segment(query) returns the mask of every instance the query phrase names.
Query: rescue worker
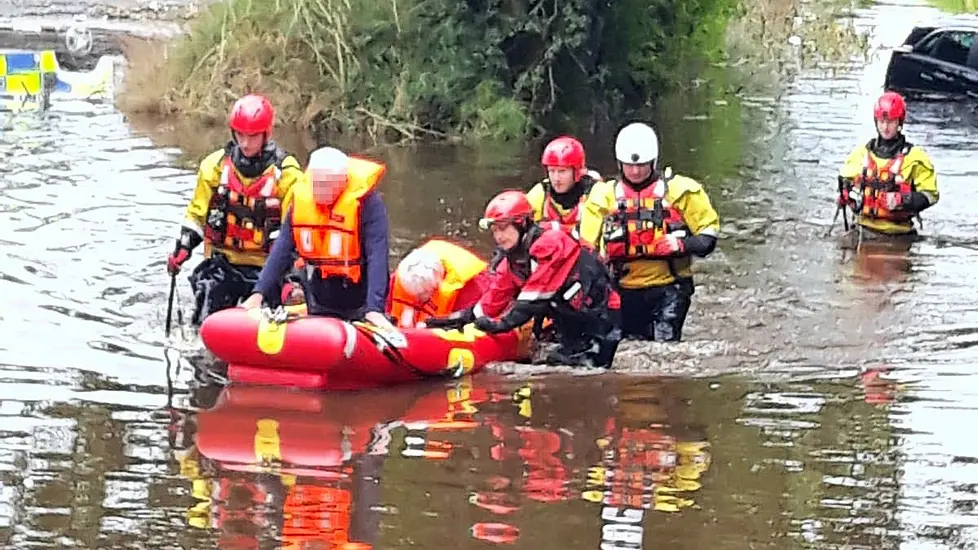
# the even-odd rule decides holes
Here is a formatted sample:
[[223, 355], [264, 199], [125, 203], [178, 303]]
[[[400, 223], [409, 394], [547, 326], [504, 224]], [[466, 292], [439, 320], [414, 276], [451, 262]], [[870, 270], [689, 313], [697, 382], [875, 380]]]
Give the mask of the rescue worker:
[[490, 281], [487, 263], [468, 250], [458, 245], [439, 239], [431, 239], [405, 256], [398, 265], [392, 278], [388, 296], [387, 311], [396, 324], [401, 328], [423, 326], [423, 321], [431, 317], [446, 316], [456, 311], [474, 306], [488, 289]]
[[575, 235], [579, 225], [581, 207], [595, 183], [601, 179], [600, 174], [587, 168], [584, 148], [580, 141], [570, 136], [562, 136], [551, 141], [544, 149], [541, 159], [541, 163], [547, 171], [547, 177], [542, 181], [534, 185], [527, 193], [527, 197], [533, 207], [533, 220], [539, 222], [553, 222], [555, 226]]
[[675, 174], [668, 167], [660, 171], [658, 138], [653, 128], [645, 123], [633, 123], [624, 127], [617, 136], [615, 148], [621, 179], [599, 183], [593, 188], [585, 205], [581, 223], [581, 239], [597, 247], [614, 274], [621, 297], [622, 332], [625, 337], [663, 341], [679, 341], [694, 291], [691, 267], [693, 256], [705, 257], [715, 249], [719, 230], [719, 218], [702, 186], [690, 178]]
[[525, 193], [507, 189], [488, 202], [484, 217], [479, 222], [480, 228], [491, 231], [495, 243], [504, 256], [494, 268], [491, 287], [476, 306], [445, 317], [428, 319], [427, 325], [431, 327], [459, 327], [474, 321], [475, 328], [490, 333], [501, 333], [520, 327], [535, 317], [542, 316], [552, 319], [560, 348], [545, 361], [559, 364], [610, 367], [621, 337], [619, 325], [619, 299], [608, 271], [593, 252], [580, 246], [577, 241], [562, 230], [542, 227], [532, 221], [533, 209]]
[[282, 238], [277, 240], [255, 286], [255, 291], [241, 306], [247, 309], [260, 307], [263, 301], [280, 295], [283, 279], [292, 267], [296, 253], [305, 266], [299, 277], [309, 314], [331, 316], [352, 320], [364, 319], [384, 329], [395, 330], [383, 314], [389, 283], [389, 225], [386, 208], [375, 188], [386, 171], [385, 165], [361, 158], [350, 157], [336, 148], [321, 148], [312, 153], [305, 178], [295, 189], [292, 203], [282, 223]]
[[171, 276], [175, 276], [197, 246], [203, 242], [205, 260], [198, 265], [189, 278], [197, 301], [192, 323], [197, 326], [211, 313], [237, 305], [239, 301], [249, 295], [280, 227], [284, 203], [290, 198], [291, 187], [302, 177], [301, 166], [295, 157], [279, 148], [271, 139], [275, 110], [264, 96], [252, 94], [240, 98], [233, 104], [228, 121], [232, 138], [225, 147], [205, 157], [199, 165], [197, 184], [174, 249], [167, 259], [167, 269]]
[[916, 237], [913, 218], [939, 201], [939, 195], [935, 170], [930, 158], [923, 149], [908, 142], [902, 132], [906, 116], [906, 104], [902, 96], [894, 92], [885, 92], [876, 101], [873, 113], [877, 136], [854, 149], [841, 168], [839, 176], [839, 206], [853, 210], [859, 238], [873, 237], [882, 235]]

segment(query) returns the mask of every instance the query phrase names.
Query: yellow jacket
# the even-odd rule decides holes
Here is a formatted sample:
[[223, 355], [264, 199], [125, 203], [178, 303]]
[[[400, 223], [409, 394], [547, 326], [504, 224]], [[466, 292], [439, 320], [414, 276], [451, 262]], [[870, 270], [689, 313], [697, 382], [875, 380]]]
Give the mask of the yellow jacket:
[[[532, 206], [534, 211], [533, 221], [541, 221], [545, 219], [546, 209], [547, 190], [546, 188], [549, 184], [549, 180], [545, 180], [535, 184], [526, 194], [528, 200]], [[550, 202], [555, 211], [562, 217], [566, 217], [571, 212], [552, 199]], [[587, 174], [595, 183], [602, 181], [601, 175], [597, 172], [593, 170], [589, 170]], [[583, 195], [582, 200], [585, 199], [590, 191]], [[584, 180], [576, 184], [579, 185], [587, 181]]]
[[[197, 183], [193, 197], [187, 208], [183, 225], [204, 237], [204, 228], [212, 197], [220, 182], [225, 152], [223, 148], [205, 157], [199, 165]], [[282, 201], [283, 216], [287, 210], [292, 197], [292, 186], [304, 176], [298, 161], [294, 156], [290, 155], [283, 160], [281, 167], [281, 176], [276, 184], [275, 196]], [[231, 264], [261, 267], [264, 263], [267, 255], [263, 253], [247, 253], [231, 250], [227, 250], [205, 241], [204, 255], [209, 258], [213, 252], [220, 252], [225, 254]], [[243, 184], [247, 185], [256, 178], [245, 178], [235, 169], [236, 174]], [[272, 165], [269, 169], [276, 168]]]
[[[687, 226], [693, 235], [704, 234], [718, 236], [720, 226], [719, 217], [701, 184], [688, 177], [674, 175], [668, 185], [665, 201], [680, 211]], [[605, 217], [613, 213], [617, 207], [615, 189], [618, 181], [598, 182], [592, 189], [584, 206], [580, 227], [580, 238], [604, 253], [604, 247], [601, 237]], [[626, 262], [627, 271], [618, 284], [625, 289], [640, 289], [668, 285], [676, 281], [667, 260], [643, 260]], [[676, 273], [681, 278], [691, 277], [692, 257], [682, 257], [671, 260]]]
[[[905, 156], [900, 171], [901, 175], [904, 180], [913, 184], [915, 191], [926, 196], [931, 205], [937, 204], [939, 195], [935, 170], [931, 160], [925, 151], [917, 146], [912, 146]], [[848, 180], [852, 180], [861, 175], [867, 159], [867, 154], [871, 155], [875, 163], [880, 167], [889, 161], [868, 152], [868, 142], [858, 146], [852, 151], [840, 170], [840, 176]], [[856, 223], [874, 231], [886, 234], [896, 235], [909, 233], [913, 231], [914, 227], [912, 219], [904, 223], [887, 220], [869, 218], [857, 215]]]

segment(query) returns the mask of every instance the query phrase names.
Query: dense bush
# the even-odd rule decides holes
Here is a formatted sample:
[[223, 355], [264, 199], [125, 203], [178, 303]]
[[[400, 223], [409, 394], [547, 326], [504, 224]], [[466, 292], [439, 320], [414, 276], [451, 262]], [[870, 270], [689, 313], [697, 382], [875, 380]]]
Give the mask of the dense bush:
[[130, 72], [119, 106], [130, 112], [186, 113], [221, 122], [232, 100], [251, 90], [269, 95], [277, 105], [280, 121], [342, 132], [365, 132], [378, 139], [469, 136], [505, 139], [549, 129], [571, 118], [610, 116], [628, 108], [649, 104], [669, 83], [677, 68], [717, 53], [733, 0], [414, 0], [232, 0], [214, 4], [195, 21], [190, 34], [171, 46], [158, 63], [140, 61]]

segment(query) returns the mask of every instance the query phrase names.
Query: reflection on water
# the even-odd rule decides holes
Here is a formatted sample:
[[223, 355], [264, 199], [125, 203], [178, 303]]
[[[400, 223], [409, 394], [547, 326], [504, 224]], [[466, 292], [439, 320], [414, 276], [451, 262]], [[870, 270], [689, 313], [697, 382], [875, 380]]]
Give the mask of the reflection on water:
[[274, 389], [231, 387], [208, 397], [197, 414], [184, 414], [172, 428], [184, 484], [196, 500], [184, 511], [199, 540], [225, 548], [257, 548], [279, 539], [283, 548], [481, 547], [482, 541], [524, 548], [649, 548], [665, 544], [682, 547], [744, 548], [744, 536], [756, 547], [786, 548], [789, 540], [819, 542], [825, 548], [892, 548], [900, 536], [893, 521], [900, 508], [899, 436], [891, 426], [892, 390], [883, 390], [886, 381], [868, 376], [763, 384], [732, 376], [709, 381], [609, 377], [543, 378], [525, 382], [482, 376], [446, 385], [420, 385], [356, 396], [297, 393]]
[[227, 388], [219, 394], [215, 405], [185, 418], [177, 429], [191, 446], [176, 453], [200, 503], [189, 510], [188, 524], [208, 528], [222, 541], [250, 539], [249, 547], [278, 536], [285, 546], [316, 541], [338, 548], [351, 541], [384, 548], [410, 544], [422, 546], [477, 547], [476, 540], [550, 549], [567, 540], [592, 540], [595, 548], [638, 548], [651, 539], [644, 516], [657, 512], [676, 512], [690, 504], [710, 461], [706, 436], [669, 423], [669, 413], [684, 414], [681, 404], [665, 404], [667, 387], [655, 381], [646, 384], [615, 380], [518, 384], [482, 376], [446, 386], [420, 386], [374, 392], [368, 396], [307, 394], [252, 388]]

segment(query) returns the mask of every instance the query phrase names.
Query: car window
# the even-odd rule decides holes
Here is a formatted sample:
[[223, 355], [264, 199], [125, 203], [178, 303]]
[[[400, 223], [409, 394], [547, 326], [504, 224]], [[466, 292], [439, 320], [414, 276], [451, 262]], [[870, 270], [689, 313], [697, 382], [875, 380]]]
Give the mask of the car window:
[[970, 31], [942, 31], [929, 36], [920, 43], [916, 50], [932, 58], [957, 65], [965, 65], [968, 59], [968, 53], [975, 41], [975, 33]]
[[932, 27], [915, 27], [910, 33], [907, 37], [904, 42], [905, 45], [911, 45], [911, 46], [915, 44], [935, 29]]

